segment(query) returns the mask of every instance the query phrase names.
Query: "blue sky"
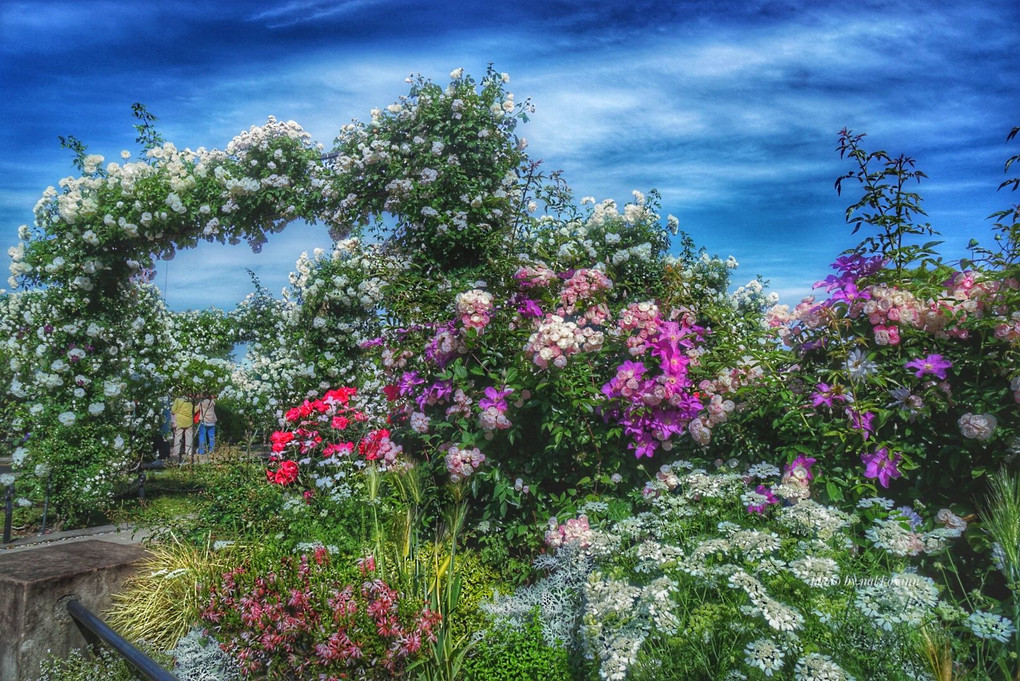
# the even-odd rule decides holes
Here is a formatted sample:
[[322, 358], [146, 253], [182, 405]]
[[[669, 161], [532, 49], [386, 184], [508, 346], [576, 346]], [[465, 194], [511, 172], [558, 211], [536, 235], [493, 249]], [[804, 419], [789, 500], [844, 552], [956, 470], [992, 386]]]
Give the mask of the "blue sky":
[[[920, 186], [931, 223], [942, 234], [946, 259], [960, 258], [970, 237], [989, 238], [988, 215], [1018, 199], [997, 190], [1004, 160], [1018, 151], [1004, 137], [1020, 120], [1018, 71], [1020, 4], [1013, 0], [966, 3], [923, 0], [688, 2], [565, 0], [442, 3], [431, 0], [310, 0], [258, 1], [0, 0], [0, 244], [13, 246], [41, 191], [72, 171], [69, 152], [59, 149], [57, 135], [75, 135], [109, 159], [134, 146], [130, 104], [142, 101], [159, 119], [160, 131], [179, 146], [223, 148], [235, 134], [272, 116], [296, 120], [328, 147], [341, 125], [390, 103], [406, 91], [405, 76], [419, 72], [441, 82], [458, 66], [480, 75], [489, 61], [510, 74], [517, 101], [530, 96], [538, 111], [520, 131], [548, 169], [561, 169], [578, 194], [627, 201], [633, 189], [662, 191], [664, 212], [674, 213], [700, 246], [740, 261], [736, 284], [761, 273], [788, 303], [807, 293], [840, 251], [857, 243], [843, 219], [844, 207], [858, 195], [854, 187], [837, 198], [832, 181], [850, 167], [833, 151], [840, 128], [868, 133], [866, 148], [912, 155], [930, 178]], [[245, 269], [253, 269], [272, 291], [279, 291], [300, 252], [330, 245], [324, 228], [294, 224], [255, 255], [243, 246], [202, 245], [163, 265], [157, 277], [171, 307], [231, 307], [251, 289]]]

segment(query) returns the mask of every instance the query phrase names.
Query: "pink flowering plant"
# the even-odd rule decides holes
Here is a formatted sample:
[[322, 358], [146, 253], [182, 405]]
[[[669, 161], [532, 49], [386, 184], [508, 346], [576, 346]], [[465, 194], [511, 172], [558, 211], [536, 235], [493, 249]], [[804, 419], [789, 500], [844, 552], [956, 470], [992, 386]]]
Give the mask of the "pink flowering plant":
[[281, 679], [304, 678], [339, 679], [387, 679], [400, 677], [408, 665], [426, 656], [430, 644], [434, 642], [441, 616], [396, 590], [377, 575], [374, 558], [368, 555], [357, 562], [357, 569], [333, 565], [328, 550], [319, 547], [312, 555], [302, 555], [299, 559], [285, 558], [276, 568], [265, 573], [249, 567], [238, 567], [224, 574], [220, 582], [211, 586], [209, 600], [201, 616], [207, 627], [216, 633], [222, 649], [232, 656], [244, 678]]
[[[711, 334], [699, 321], [721, 321], [727, 313], [676, 294], [665, 298], [662, 278], [649, 277], [649, 272], [692, 271], [713, 260], [704, 255], [669, 263], [658, 247], [637, 249], [625, 258], [613, 258], [611, 249], [593, 251], [605, 259], [592, 264], [590, 252], [582, 259], [569, 235], [555, 251], [566, 262], [577, 263], [588, 257], [589, 266], [558, 270], [537, 259], [517, 267], [509, 278], [490, 278], [485, 289], [473, 288], [455, 293], [447, 308], [448, 321], [399, 329], [363, 345], [377, 350], [391, 408], [390, 421], [405, 434], [401, 445], [424, 458], [440, 450], [453, 481], [466, 481], [494, 519], [542, 504], [567, 504], [564, 492], [580, 485], [594, 495], [618, 485], [613, 476], [639, 477], [638, 460], [672, 448], [688, 435], [700, 442], [708, 441], [712, 427], [727, 420], [735, 405], [726, 389], [717, 386], [701, 368]], [[667, 232], [670, 227], [655, 226], [654, 206], [642, 195], [639, 203], [628, 204], [621, 214], [611, 203], [596, 204], [572, 224], [579, 236]], [[564, 237], [553, 217], [537, 221], [530, 239], [537, 251], [547, 252]], [[649, 252], [646, 269], [636, 268], [630, 258]], [[616, 276], [625, 277], [626, 288], [619, 287]]]
[[802, 452], [820, 452], [819, 465], [828, 497], [836, 500], [877, 487], [893, 490], [900, 497], [947, 503], [970, 499], [983, 487], [983, 475], [1016, 457], [1020, 431], [1020, 392], [1015, 391], [1020, 355], [1014, 326], [1020, 314], [1020, 273], [1015, 262], [980, 269], [974, 261], [955, 269], [934, 258], [934, 244], [919, 244], [912, 240], [932, 232], [930, 226], [913, 221], [922, 214], [919, 195], [907, 192], [906, 183], [923, 177], [908, 158], [891, 159], [882, 152], [867, 153], [860, 149], [861, 136], [843, 133], [840, 149], [860, 168], [841, 180], [859, 180], [866, 197], [848, 210], [848, 219], [857, 229], [876, 229], [855, 251], [843, 255], [832, 265], [835, 272], [816, 284], [822, 295], [805, 299], [792, 310], [785, 306], [772, 307], [765, 316], [772, 334], [787, 350], [756, 347], [753, 362], [771, 369], [741, 386], [736, 395], [744, 405], [738, 418], [717, 442], [724, 447], [743, 441], [768, 443], [792, 457]]

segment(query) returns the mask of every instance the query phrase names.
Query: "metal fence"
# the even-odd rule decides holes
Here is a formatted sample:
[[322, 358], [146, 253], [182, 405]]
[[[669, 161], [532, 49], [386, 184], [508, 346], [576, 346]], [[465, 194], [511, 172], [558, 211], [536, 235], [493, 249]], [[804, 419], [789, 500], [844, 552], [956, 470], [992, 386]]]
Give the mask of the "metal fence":
[[111, 648], [147, 679], [154, 681], [179, 681], [175, 676], [163, 668], [137, 648], [120, 636], [98, 617], [76, 599], [71, 599], [66, 601], [67, 612], [77, 624], [83, 635], [91, 644], [101, 640]]
[[[136, 495], [141, 500], [145, 499], [145, 485], [147, 478], [147, 471], [164, 468], [164, 461], [157, 461], [140, 465], [128, 471], [128, 475], [135, 475], [134, 479], [126, 492], [122, 492], [119, 496], [124, 497]], [[4, 545], [10, 544], [12, 540], [14, 507], [16, 498], [15, 480], [8, 483], [4, 488], [4, 513], [2, 543]], [[47, 529], [51, 489], [51, 483], [47, 477], [47, 481], [42, 509], [42, 515], [38, 536], [46, 534]]]

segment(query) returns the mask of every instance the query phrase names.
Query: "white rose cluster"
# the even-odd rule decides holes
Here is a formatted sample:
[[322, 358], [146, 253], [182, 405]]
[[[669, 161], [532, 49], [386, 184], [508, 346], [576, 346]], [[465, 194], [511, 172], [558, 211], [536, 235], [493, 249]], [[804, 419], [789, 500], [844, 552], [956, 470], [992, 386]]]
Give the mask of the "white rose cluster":
[[966, 413], [958, 421], [958, 425], [961, 433], [964, 437], [981, 441], [986, 441], [992, 438], [997, 424], [997, 420], [995, 416], [988, 414], [980, 414]]

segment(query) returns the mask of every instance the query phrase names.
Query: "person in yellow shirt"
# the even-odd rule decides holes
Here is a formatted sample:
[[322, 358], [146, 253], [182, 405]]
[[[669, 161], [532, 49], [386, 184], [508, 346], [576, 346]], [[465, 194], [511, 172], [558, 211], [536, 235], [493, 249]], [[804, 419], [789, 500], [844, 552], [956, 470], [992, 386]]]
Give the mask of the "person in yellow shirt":
[[[173, 417], [174, 433], [172, 453], [178, 453], [182, 462], [185, 456], [191, 456], [194, 451], [194, 406], [188, 397], [179, 396], [171, 403], [171, 413]], [[180, 449], [183, 442], [184, 452]]]

